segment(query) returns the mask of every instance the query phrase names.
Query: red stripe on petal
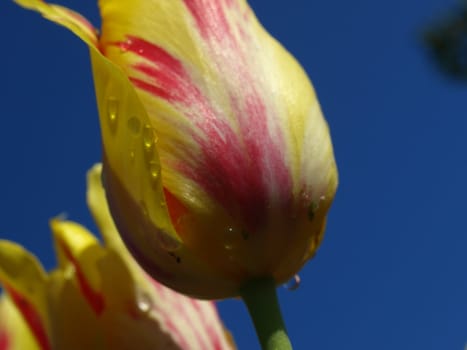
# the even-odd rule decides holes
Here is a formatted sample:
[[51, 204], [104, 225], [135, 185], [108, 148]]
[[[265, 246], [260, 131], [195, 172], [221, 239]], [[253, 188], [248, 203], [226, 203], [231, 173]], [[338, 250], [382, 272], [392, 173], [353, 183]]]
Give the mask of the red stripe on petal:
[[152, 67], [148, 65], [144, 64], [140, 64], [133, 67], [152, 79], [157, 85], [153, 86], [158, 87], [164, 92], [166, 96], [158, 96], [171, 102], [183, 101], [184, 97], [183, 91], [185, 90], [184, 86], [183, 81], [178, 75], [173, 73], [171, 70], [160, 67]]
[[206, 39], [212, 38], [218, 42], [221, 42], [226, 39], [231, 40], [233, 39], [227, 18], [224, 11], [221, 1], [201, 0], [184, 0], [185, 5], [192, 15], [201, 34]]
[[28, 325], [38, 344], [41, 350], [51, 350], [51, 345], [43, 323], [37, 311], [33, 305], [14, 289], [7, 285], [6, 284], [5, 289], [20, 312]]
[[[205, 330], [199, 328], [199, 323], [201, 315], [197, 311], [195, 314], [196, 319], [196, 324], [192, 324], [190, 317], [188, 313], [194, 311], [191, 311], [193, 299], [177, 293], [154, 280], [148, 277], [156, 291], [158, 300], [159, 301], [155, 306], [165, 326], [174, 339], [182, 349], [188, 350], [194, 348], [209, 349], [203, 336], [200, 332]], [[188, 336], [194, 334], [194, 339]]]
[[171, 306], [173, 305], [167, 306], [172, 303], [171, 297], [175, 297], [176, 300], [180, 300], [180, 299], [185, 297], [168, 288], [164, 286], [149, 276], [147, 276], [148, 280], [149, 280], [156, 291], [158, 302], [154, 306], [160, 318], [163, 325], [174, 340], [182, 349], [190, 349], [190, 345], [187, 339], [185, 339], [183, 331], [180, 328], [173, 320], [175, 319], [179, 319], [180, 315], [176, 309]]
[[82, 294], [88, 302], [91, 307], [97, 315], [101, 315], [104, 310], [105, 306], [105, 302], [104, 298], [102, 294], [92, 289], [91, 285], [88, 282], [78, 262], [66, 244], [63, 241], [59, 240], [58, 241], [68, 260], [71, 262], [75, 269], [76, 279], [77, 277], [79, 287]]
[[163, 69], [167, 69], [174, 72], [175, 74], [179, 74], [183, 71], [183, 67], [180, 61], [175, 58], [164, 49], [145, 40], [134, 36], [128, 36], [126, 41], [121, 42], [117, 42], [113, 44], [119, 47], [124, 51], [127, 52], [127, 51], [132, 52], [154, 63], [156, 63]]
[[176, 316], [165, 315], [164, 320], [164, 324], [167, 329], [169, 333], [182, 349], [187, 350], [191, 349], [192, 348], [190, 344], [187, 339], [185, 339], [184, 335], [177, 326], [172, 320], [171, 317], [175, 317]]
[[[208, 319], [206, 313], [206, 309], [202, 308], [201, 302], [199, 300], [191, 299], [192, 305], [196, 312], [199, 316], [203, 329], [207, 336], [209, 340], [209, 345], [215, 350], [222, 350], [222, 342], [220, 338], [220, 334], [217, 330], [221, 327], [215, 327], [216, 325], [220, 325], [221, 323], [219, 319], [211, 319], [213, 318]], [[210, 302], [211, 306], [213, 310], [212, 311], [217, 315], [214, 302]]]
[[170, 102], [172, 99], [172, 97], [169, 92], [160, 87], [146, 82], [140, 79], [130, 77], [130, 80], [133, 84], [136, 87], [150, 93], [151, 94], [161, 98]]
[[[227, 111], [217, 111], [195, 83], [181, 61], [162, 48], [141, 38], [129, 36], [125, 42], [115, 44], [141, 57], [143, 60], [132, 67], [137, 71], [143, 74], [143, 78], [129, 77], [135, 87], [172, 104], [182, 112], [186, 118], [190, 119], [201, 133], [191, 133], [191, 137], [200, 145], [202, 157], [193, 150], [192, 159], [199, 159], [197, 167], [187, 163], [176, 164], [177, 169], [199, 184], [220, 204], [235, 217], [241, 216], [247, 229], [253, 233], [266, 219], [271, 194], [270, 187], [277, 187], [277, 197], [287, 202], [291, 186], [291, 178], [283, 159], [281, 138], [272, 139], [269, 132], [267, 111], [262, 98], [255, 88], [255, 81], [250, 72], [246, 70], [242, 62], [246, 60], [240, 51], [232, 50], [239, 59], [222, 63], [230, 67], [226, 70], [234, 72], [244, 88], [239, 91], [231, 91], [231, 106], [241, 133], [235, 132], [226, 121], [228, 117], [221, 115]], [[225, 89], [238, 88], [225, 83]], [[199, 2], [193, 1], [190, 6], [196, 7]]]
[[129, 77], [134, 85], [141, 89], [170, 102], [183, 102], [184, 99], [199, 95], [195, 86], [191, 84], [190, 79], [181, 62], [174, 57], [164, 49], [143, 39], [132, 36], [129, 36], [126, 41], [113, 43], [126, 51], [131, 52], [146, 60], [152, 64], [144, 63], [140, 63], [133, 66], [134, 69], [144, 74], [148, 79], [144, 80], [134, 77]]

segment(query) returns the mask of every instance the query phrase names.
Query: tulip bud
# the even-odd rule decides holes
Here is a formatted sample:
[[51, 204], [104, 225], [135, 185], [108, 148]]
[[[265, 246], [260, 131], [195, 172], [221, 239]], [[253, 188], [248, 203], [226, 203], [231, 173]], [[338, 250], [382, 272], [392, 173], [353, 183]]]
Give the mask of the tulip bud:
[[39, 10], [48, 18], [67, 27], [90, 46], [103, 143], [103, 178], [110, 209], [120, 234], [131, 253], [150, 275], [175, 290], [200, 298], [223, 298], [237, 296], [242, 285], [255, 278], [270, 277], [278, 284], [288, 281], [315, 253], [323, 236], [326, 217], [337, 187], [337, 173], [329, 131], [312, 86], [305, 72], [291, 55], [264, 30], [244, 0], [164, 0], [146, 1], [101, 0], [102, 30], [99, 36], [85, 19], [69, 10], [38, 1], [18, 0], [21, 5]]

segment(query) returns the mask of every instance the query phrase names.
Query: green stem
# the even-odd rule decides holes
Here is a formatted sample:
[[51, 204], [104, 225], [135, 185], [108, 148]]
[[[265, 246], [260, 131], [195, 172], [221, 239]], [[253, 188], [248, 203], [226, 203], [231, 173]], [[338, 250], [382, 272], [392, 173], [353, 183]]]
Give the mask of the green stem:
[[269, 278], [265, 278], [250, 281], [243, 286], [240, 291], [241, 296], [245, 303], [255, 326], [256, 332], [263, 350], [292, 350], [292, 346], [288, 337], [282, 317], [277, 297], [275, 284], [273, 279]]

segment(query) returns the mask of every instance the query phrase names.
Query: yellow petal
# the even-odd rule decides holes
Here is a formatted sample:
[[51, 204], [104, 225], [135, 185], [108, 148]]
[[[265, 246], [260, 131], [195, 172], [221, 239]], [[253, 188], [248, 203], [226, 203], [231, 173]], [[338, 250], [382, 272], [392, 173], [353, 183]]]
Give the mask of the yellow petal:
[[10, 295], [17, 307], [23, 315], [26, 322], [30, 328], [41, 348], [44, 350], [50, 349], [49, 330], [49, 326], [47, 314], [47, 307], [45, 295], [45, 286], [47, 279], [45, 272], [37, 259], [22, 247], [12, 242], [0, 240], [0, 283]]
[[41, 350], [22, 315], [11, 300], [7, 295], [2, 295], [0, 298], [0, 349], [9, 350]]
[[93, 166], [87, 173], [87, 190], [86, 194], [88, 206], [103, 238], [106, 246], [118, 251], [126, 250], [120, 238], [116, 227], [109, 211], [104, 189], [101, 182], [102, 170], [102, 164], [98, 163]]
[[[17, 3], [25, 7], [40, 12], [45, 18], [62, 25], [77, 35], [89, 46], [91, 53], [103, 142], [104, 146], [106, 164], [109, 172], [120, 174], [124, 172], [126, 176], [120, 179], [125, 189], [136, 199], [139, 206], [145, 206], [149, 214], [149, 218], [158, 228], [163, 240], [169, 244], [176, 245], [180, 241], [172, 225], [165, 203], [161, 180], [160, 162], [155, 144], [157, 141], [154, 129], [149, 122], [146, 112], [128, 79], [121, 69], [101, 54], [97, 45], [95, 33], [91, 35], [89, 29], [89, 23], [79, 15], [72, 11], [56, 5], [50, 5], [38, 0], [18, 0]], [[154, 190], [148, 192], [149, 187]]]
[[46, 279], [46, 274], [42, 267], [35, 257], [33, 256], [22, 247], [15, 243], [3, 240], [0, 240], [0, 282], [4, 283], [25, 295], [29, 295], [33, 298], [36, 293], [41, 293]]
[[54, 237], [59, 263], [59, 268], [64, 271], [71, 268], [76, 277], [82, 294], [97, 314], [100, 314], [105, 306], [105, 299], [100, 291], [101, 285], [101, 281], [98, 269], [96, 268], [99, 261], [105, 254], [105, 250], [99, 245], [97, 239], [84, 227], [74, 222], [68, 221], [62, 221], [58, 219], [53, 219], [50, 224]]
[[79, 14], [69, 9], [59, 5], [49, 4], [41, 0], [13, 0], [18, 4], [26, 8], [39, 12], [46, 18], [67, 28], [80, 38], [86, 43], [91, 46], [97, 46], [97, 31], [86, 19]]
[[92, 350], [105, 349], [105, 340], [100, 327], [97, 314], [86, 298], [84, 298], [78, 282], [71, 271], [56, 270], [51, 274], [47, 289], [49, 301], [49, 316], [51, 320], [54, 346], [54, 349], [81, 350], [86, 349]]

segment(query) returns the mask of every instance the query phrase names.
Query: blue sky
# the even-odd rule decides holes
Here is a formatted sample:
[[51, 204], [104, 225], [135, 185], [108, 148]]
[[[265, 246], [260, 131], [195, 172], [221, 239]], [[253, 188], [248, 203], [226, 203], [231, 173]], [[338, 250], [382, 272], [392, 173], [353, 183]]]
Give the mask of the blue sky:
[[[265, 27], [297, 57], [311, 76], [331, 128], [340, 175], [340, 187], [330, 215], [326, 237], [316, 257], [300, 273], [303, 282], [294, 293], [279, 287], [280, 300], [295, 349], [424, 349], [462, 349], [467, 341], [467, 208], [467, 149], [466, 86], [444, 77], [427, 57], [420, 39], [422, 27], [452, 8], [456, 0], [402, 1], [321, 1], [299, 0], [279, 1], [251, 0], [251, 4]], [[100, 159], [100, 145], [98, 123], [88, 53], [84, 45], [65, 30], [17, 7], [9, 0], [0, 5], [2, 39], [0, 100], [2, 109], [0, 136], [1, 173], [0, 208], [0, 237], [19, 241], [38, 255], [48, 268], [55, 263], [47, 220], [61, 212], [93, 228], [85, 203], [85, 170]], [[231, 300], [220, 303], [221, 313], [241, 349], [259, 349], [250, 321], [239, 300]], [[80, 11], [94, 22], [99, 23], [95, 1], [68, 0], [59, 2]]]

